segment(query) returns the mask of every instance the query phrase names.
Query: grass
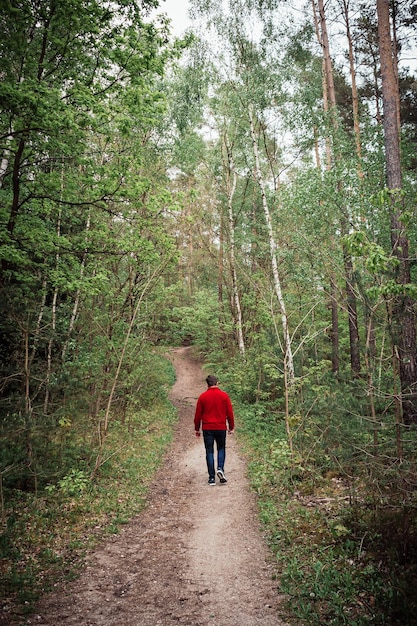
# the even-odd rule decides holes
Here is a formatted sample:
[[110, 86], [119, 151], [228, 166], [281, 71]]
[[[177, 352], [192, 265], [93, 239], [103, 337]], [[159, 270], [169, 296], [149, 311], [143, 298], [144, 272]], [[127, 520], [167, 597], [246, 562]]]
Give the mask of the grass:
[[[238, 408], [241, 426], [238, 435], [249, 459], [248, 472], [251, 484], [258, 496], [260, 515], [275, 559], [276, 573], [285, 601], [287, 623], [308, 626], [364, 626], [369, 624], [393, 626], [417, 625], [415, 588], [417, 583], [416, 550], [416, 532], [407, 526], [407, 558], [400, 542], [404, 513], [399, 506], [395, 513], [392, 506], [391, 532], [387, 532], [387, 523], [374, 510], [365, 483], [356, 485], [355, 499], [351, 498], [351, 487], [333, 473], [320, 474], [316, 468], [305, 465], [296, 455], [292, 463], [288, 454], [284, 424], [252, 406]], [[410, 512], [408, 519], [416, 519], [415, 512]]]
[[75, 578], [83, 564], [85, 553], [111, 534], [118, 533], [121, 527], [144, 508], [149, 485], [160, 464], [167, 446], [171, 440], [173, 427], [177, 419], [176, 411], [162, 393], [147, 411], [140, 410], [129, 416], [129, 429], [122, 423], [113, 421], [106, 445], [105, 455], [106, 460], [92, 484], [85, 469], [74, 469], [59, 481], [36, 494], [17, 490], [6, 491], [6, 521], [0, 535], [0, 594], [4, 612], [10, 615], [10, 624], [22, 615], [31, 613], [38, 598], [59, 582]]

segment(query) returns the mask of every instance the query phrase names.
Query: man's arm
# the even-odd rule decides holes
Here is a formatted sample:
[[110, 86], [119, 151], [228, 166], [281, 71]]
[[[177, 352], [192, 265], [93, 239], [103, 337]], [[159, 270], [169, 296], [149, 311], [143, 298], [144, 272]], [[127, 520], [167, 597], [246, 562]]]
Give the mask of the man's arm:
[[234, 431], [234, 413], [231, 401], [229, 397], [227, 395], [227, 414], [228, 430], [231, 435]]
[[201, 433], [200, 434], [200, 429], [202, 417], [202, 403], [200, 399], [200, 397], [197, 402], [194, 418], [194, 422], [195, 432], [196, 436], [199, 437]]

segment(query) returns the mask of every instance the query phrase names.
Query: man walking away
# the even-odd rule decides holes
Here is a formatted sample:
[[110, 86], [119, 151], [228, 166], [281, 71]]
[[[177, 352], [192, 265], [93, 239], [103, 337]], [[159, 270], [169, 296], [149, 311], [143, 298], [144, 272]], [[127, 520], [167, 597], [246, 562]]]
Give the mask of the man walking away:
[[[209, 477], [208, 485], [216, 485], [216, 474], [223, 485], [227, 480], [224, 471], [226, 452], [226, 433], [233, 434], [234, 430], [234, 415], [231, 401], [227, 393], [221, 390], [218, 386], [218, 382], [215, 376], [209, 375], [206, 379], [208, 389], [199, 396], [196, 407], [194, 419], [196, 437], [200, 437], [200, 426], [202, 429], [206, 453], [206, 460]], [[217, 452], [217, 472], [215, 471], [214, 456], [214, 442], [216, 442]]]

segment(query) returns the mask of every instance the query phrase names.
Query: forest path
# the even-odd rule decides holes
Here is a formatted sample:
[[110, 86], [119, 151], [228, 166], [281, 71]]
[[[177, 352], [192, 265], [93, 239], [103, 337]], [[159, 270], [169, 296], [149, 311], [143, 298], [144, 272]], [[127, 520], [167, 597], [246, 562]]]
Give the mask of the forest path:
[[176, 370], [177, 380], [170, 393], [170, 399], [179, 410], [179, 419], [172, 443], [150, 489], [147, 507], [116, 536], [108, 540], [88, 557], [85, 569], [77, 580], [43, 598], [36, 611], [25, 623], [42, 625], [123, 626], [151, 626], [177, 624], [197, 626], [283, 626], [278, 614], [280, 598], [276, 583], [272, 579], [272, 569], [268, 562], [270, 555], [261, 535], [255, 499], [249, 488], [245, 472], [245, 462], [239, 453], [234, 436], [227, 437], [226, 485], [208, 486], [203, 440], [195, 438], [193, 431], [194, 408], [198, 396], [206, 387], [201, 366], [192, 359], [190, 347], [171, 350], [170, 357]]

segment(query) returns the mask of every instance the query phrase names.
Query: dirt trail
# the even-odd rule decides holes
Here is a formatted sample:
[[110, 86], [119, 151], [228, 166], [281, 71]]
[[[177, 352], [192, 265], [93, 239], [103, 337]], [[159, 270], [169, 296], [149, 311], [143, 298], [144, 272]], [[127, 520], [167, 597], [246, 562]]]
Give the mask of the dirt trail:
[[245, 477], [245, 464], [238, 451], [234, 436], [228, 436], [226, 467], [228, 484], [208, 487], [203, 440], [194, 438], [192, 420], [197, 397], [206, 387], [201, 367], [191, 358], [190, 348], [181, 348], [170, 352], [177, 374], [177, 380], [171, 391], [171, 400], [178, 408], [180, 417], [172, 444], [149, 492], [149, 505], [119, 535], [109, 540], [88, 557], [86, 566], [79, 579], [43, 599], [36, 613], [24, 623], [41, 625], [126, 626], [151, 626], [177, 624], [196, 626], [284, 626], [278, 615], [280, 598], [268, 561], [269, 555], [262, 538], [257, 520], [256, 504]]

